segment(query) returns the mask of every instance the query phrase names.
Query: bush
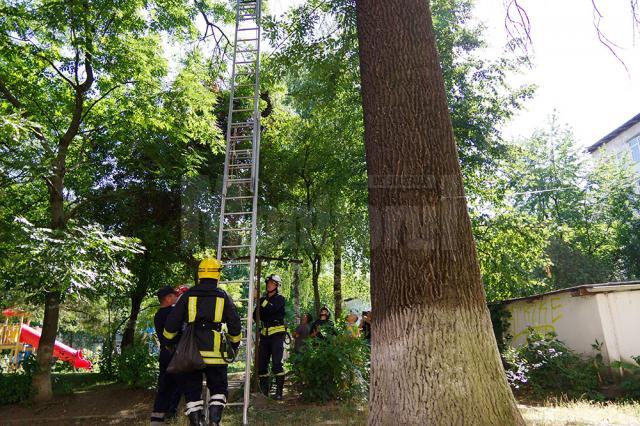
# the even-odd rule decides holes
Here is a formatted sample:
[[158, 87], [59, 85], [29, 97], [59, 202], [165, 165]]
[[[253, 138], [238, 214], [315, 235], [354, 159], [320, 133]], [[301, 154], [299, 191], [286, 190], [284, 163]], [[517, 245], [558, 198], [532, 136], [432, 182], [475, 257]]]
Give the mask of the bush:
[[350, 337], [343, 333], [339, 334], [327, 333], [324, 338], [309, 338], [305, 341], [304, 352], [292, 356], [291, 377], [293, 382], [298, 388], [304, 400], [325, 402], [330, 400], [353, 401], [366, 399], [368, 392], [370, 357], [369, 348], [364, 340]]
[[156, 385], [158, 374], [158, 361], [157, 357], [151, 354], [146, 346], [142, 345], [136, 345], [122, 350], [121, 354], [118, 355], [115, 362], [116, 368], [116, 377], [118, 381], [133, 387], [142, 388], [151, 388]]
[[32, 378], [37, 366], [35, 356], [31, 355], [23, 361], [21, 367], [15, 372], [5, 372], [0, 367], [0, 405], [19, 403], [27, 401], [33, 397], [34, 393], [32, 386]]
[[507, 379], [513, 388], [525, 391], [531, 391], [538, 396], [551, 395], [565, 395], [573, 398], [586, 397], [593, 399], [600, 400], [604, 397], [599, 391], [598, 370], [594, 362], [582, 358], [557, 339], [555, 333], [540, 334], [531, 329], [527, 338], [527, 344], [519, 348], [508, 347], [503, 354], [503, 358], [506, 364]]
[[612, 368], [620, 368], [624, 369], [624, 374], [620, 383], [620, 385], [625, 394], [625, 397], [634, 400], [640, 399], [640, 356], [632, 357], [635, 363], [630, 363], [618, 361], [612, 363]]

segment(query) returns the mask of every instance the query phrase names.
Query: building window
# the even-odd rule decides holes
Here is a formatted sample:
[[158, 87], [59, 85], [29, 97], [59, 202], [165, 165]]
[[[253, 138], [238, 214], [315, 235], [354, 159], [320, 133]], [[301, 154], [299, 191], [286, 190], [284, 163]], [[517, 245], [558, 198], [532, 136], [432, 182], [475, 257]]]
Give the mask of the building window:
[[639, 163], [640, 163], [640, 135], [637, 135], [632, 139], [628, 142], [631, 153], [631, 157], [634, 162]]

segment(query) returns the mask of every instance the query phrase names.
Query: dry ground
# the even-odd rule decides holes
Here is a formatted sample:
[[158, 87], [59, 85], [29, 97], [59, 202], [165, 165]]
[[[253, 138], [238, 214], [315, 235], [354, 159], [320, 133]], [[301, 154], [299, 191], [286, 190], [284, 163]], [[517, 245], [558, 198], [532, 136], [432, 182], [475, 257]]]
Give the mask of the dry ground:
[[[0, 425], [135, 425], [147, 425], [154, 394], [150, 391], [127, 389], [117, 385], [100, 385], [92, 388], [69, 395], [56, 397], [52, 403], [41, 405], [17, 405], [0, 407]], [[519, 405], [524, 417], [529, 425], [549, 426], [572, 425], [640, 425], [640, 403], [618, 404], [602, 404], [594, 403], [546, 401], [538, 404]], [[333, 404], [303, 404], [291, 397], [281, 403], [257, 397], [250, 413], [252, 425], [365, 425], [366, 411], [363, 407], [349, 407]], [[236, 408], [228, 408], [225, 413], [224, 425], [237, 425], [241, 423], [240, 409]], [[179, 426], [186, 426], [185, 418], [173, 424]]]

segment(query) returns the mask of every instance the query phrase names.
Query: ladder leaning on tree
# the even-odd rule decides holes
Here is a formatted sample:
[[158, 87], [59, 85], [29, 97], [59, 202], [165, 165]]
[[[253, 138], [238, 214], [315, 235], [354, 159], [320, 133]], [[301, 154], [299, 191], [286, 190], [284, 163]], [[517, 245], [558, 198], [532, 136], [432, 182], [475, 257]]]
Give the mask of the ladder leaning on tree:
[[250, 379], [253, 344], [252, 330], [253, 326], [252, 314], [255, 291], [256, 239], [260, 134], [260, 113], [259, 108], [260, 90], [260, 74], [261, 0], [237, 0], [236, 11], [235, 39], [231, 77], [229, 108], [227, 125], [226, 146], [219, 227], [217, 257], [223, 262], [224, 274], [222, 286], [241, 286], [243, 298], [237, 301], [243, 304], [239, 307], [244, 325], [240, 354], [244, 356], [245, 362], [243, 402], [227, 405], [243, 405], [243, 424], [248, 425], [248, 410], [250, 394]]

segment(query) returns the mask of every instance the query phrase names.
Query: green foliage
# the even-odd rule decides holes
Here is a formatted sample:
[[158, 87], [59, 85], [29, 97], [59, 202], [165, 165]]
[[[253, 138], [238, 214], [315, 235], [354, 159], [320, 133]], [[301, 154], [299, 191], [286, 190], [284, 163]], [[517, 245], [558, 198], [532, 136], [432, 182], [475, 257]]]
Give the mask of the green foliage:
[[505, 310], [501, 304], [490, 304], [488, 305], [494, 333], [499, 351], [502, 353], [505, 349], [506, 345], [511, 341], [512, 336], [507, 333], [510, 326], [510, 320], [512, 316], [510, 311], [506, 309]]
[[79, 294], [84, 292], [93, 291], [105, 286], [123, 287], [129, 282], [130, 276], [126, 263], [131, 254], [143, 252], [141, 248], [134, 239], [117, 236], [96, 225], [78, 226], [69, 226], [65, 231], [55, 231], [48, 228], [38, 228], [24, 218], [16, 219], [15, 231], [20, 235], [19, 240], [21, 244], [14, 248], [15, 252], [10, 252], [13, 264], [4, 268], [2, 272], [22, 290], [24, 296], [33, 295], [37, 297], [43, 290], [56, 291], [67, 294]]
[[34, 395], [34, 391], [32, 387], [32, 379], [37, 367], [35, 360], [35, 356], [30, 356], [23, 361], [19, 369], [15, 372], [3, 371], [0, 366], [0, 405], [19, 403], [29, 401]]
[[507, 365], [506, 374], [509, 382], [513, 388], [533, 392], [536, 396], [555, 395], [565, 395], [572, 398], [586, 397], [592, 399], [603, 399], [599, 391], [598, 370], [594, 362], [582, 358], [557, 339], [554, 333], [541, 334], [531, 329], [527, 339], [527, 344], [519, 348], [507, 348], [502, 355]]
[[324, 402], [332, 400], [345, 401], [358, 401], [366, 399], [368, 394], [370, 359], [369, 348], [364, 340], [348, 336], [344, 333], [326, 333], [325, 338], [308, 338], [305, 342], [305, 348], [302, 354], [297, 354], [291, 357], [292, 364], [290, 372], [292, 381], [299, 389], [303, 398], [308, 401], [320, 401]]
[[616, 361], [611, 364], [611, 367], [621, 369], [623, 372], [623, 376], [620, 384], [625, 393], [625, 397], [634, 400], [640, 399], [640, 356], [631, 357], [635, 363]]
[[156, 385], [158, 373], [158, 361], [157, 357], [149, 353], [148, 347], [141, 345], [133, 345], [122, 350], [122, 353], [117, 356], [116, 361], [117, 370], [116, 377], [118, 381], [132, 387], [148, 389]]

